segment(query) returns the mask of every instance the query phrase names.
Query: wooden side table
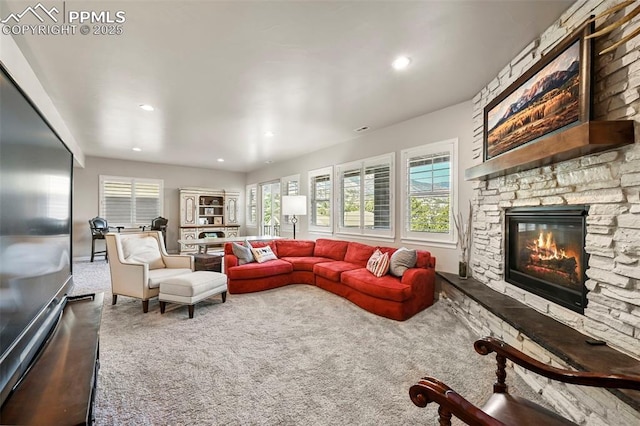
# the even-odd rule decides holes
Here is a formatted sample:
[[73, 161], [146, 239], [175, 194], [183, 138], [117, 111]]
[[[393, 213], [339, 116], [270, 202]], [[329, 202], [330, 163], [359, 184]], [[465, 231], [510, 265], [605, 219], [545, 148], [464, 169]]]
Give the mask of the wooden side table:
[[223, 257], [222, 255], [206, 254], [194, 254], [195, 271], [205, 271], [222, 272], [222, 263]]

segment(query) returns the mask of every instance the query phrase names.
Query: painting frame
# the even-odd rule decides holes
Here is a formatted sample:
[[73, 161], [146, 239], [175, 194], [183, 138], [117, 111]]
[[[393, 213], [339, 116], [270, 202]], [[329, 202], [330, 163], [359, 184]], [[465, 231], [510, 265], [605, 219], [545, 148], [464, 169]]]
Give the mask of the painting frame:
[[219, 216], [217, 216], [213, 218], [213, 224], [216, 225], [222, 225], [223, 221], [223, 218]]
[[[498, 157], [512, 150], [539, 140], [567, 128], [589, 121], [591, 117], [591, 96], [593, 53], [592, 40], [585, 38], [594, 32], [594, 23], [586, 21], [545, 55], [495, 98], [485, 106], [483, 113], [483, 162]], [[563, 63], [572, 59], [578, 60], [578, 64], [562, 70], [568, 78], [561, 87], [548, 86], [555, 84], [552, 75], [564, 76], [552, 71]], [[533, 90], [537, 82], [543, 91], [537, 92]], [[530, 101], [526, 101], [531, 95], [533, 91], [535, 95]], [[546, 116], [547, 110], [556, 111]]]

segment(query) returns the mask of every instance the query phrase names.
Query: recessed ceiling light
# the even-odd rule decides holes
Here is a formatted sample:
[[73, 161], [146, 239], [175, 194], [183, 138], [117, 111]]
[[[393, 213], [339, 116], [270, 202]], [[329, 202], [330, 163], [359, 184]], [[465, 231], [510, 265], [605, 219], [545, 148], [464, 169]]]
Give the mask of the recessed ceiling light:
[[133, 147], [132, 150], [136, 152], [141, 152], [142, 150], [141, 148], [137, 147]]
[[411, 62], [411, 58], [404, 56], [400, 56], [393, 61], [392, 65], [394, 69], [398, 70], [402, 70], [407, 68]]
[[219, 162], [223, 162], [226, 161], [222, 158], [218, 158], [217, 161]]
[[267, 131], [266, 133], [265, 131], [265, 136], [270, 138], [271, 137], [275, 136], [273, 135], [275, 134], [271, 131]]
[[360, 128], [353, 130], [356, 132], [362, 132], [368, 130], [369, 128], [368, 126], [364, 126]]
[[150, 106], [152, 105], [144, 104], [139, 105], [139, 107], [146, 111], [154, 111], [154, 107]]

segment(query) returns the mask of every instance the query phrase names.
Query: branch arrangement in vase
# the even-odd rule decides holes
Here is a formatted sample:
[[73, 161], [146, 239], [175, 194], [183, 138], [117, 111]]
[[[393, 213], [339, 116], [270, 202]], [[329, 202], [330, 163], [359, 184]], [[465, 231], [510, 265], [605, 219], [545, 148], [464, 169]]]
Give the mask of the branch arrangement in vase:
[[461, 258], [463, 262], [468, 262], [469, 249], [470, 249], [472, 233], [471, 232], [471, 225], [473, 212], [473, 208], [470, 201], [469, 204], [469, 210], [468, 217], [466, 223], [465, 222], [461, 212], [459, 211], [456, 216], [453, 217], [457, 233], [458, 240], [461, 250]]

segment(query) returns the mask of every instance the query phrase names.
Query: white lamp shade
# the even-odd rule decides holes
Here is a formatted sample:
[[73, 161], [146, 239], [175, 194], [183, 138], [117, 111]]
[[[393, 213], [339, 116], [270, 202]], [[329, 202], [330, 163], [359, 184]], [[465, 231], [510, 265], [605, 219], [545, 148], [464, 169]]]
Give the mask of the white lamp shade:
[[306, 196], [302, 195], [298, 195], [294, 196], [282, 196], [282, 214], [287, 215], [307, 215], [307, 200]]

